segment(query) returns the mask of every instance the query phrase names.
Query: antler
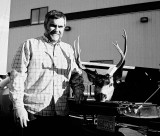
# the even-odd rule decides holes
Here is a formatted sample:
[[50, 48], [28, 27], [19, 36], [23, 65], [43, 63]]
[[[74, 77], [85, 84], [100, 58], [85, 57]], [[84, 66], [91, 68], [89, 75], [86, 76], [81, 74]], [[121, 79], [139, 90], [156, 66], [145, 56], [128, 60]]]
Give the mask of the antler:
[[[81, 51], [79, 45], [79, 35], [78, 38], [78, 42], [76, 39], [74, 42], [74, 48], [73, 46], [74, 50], [74, 54], [76, 62], [79, 67], [80, 68], [84, 70], [85, 68], [86, 70], [86, 67], [82, 65], [81, 59], [80, 56]], [[77, 47], [75, 46], [77, 45]], [[76, 43], [77, 41], [77, 44]]]
[[125, 29], [123, 29], [124, 33], [124, 35], [122, 35], [125, 41], [124, 44], [124, 54], [123, 52], [120, 48], [116, 40], [116, 43], [113, 43], [113, 44], [116, 48], [120, 54], [121, 56], [121, 58], [119, 62], [116, 66], [109, 68], [107, 73], [110, 75], [111, 78], [115, 72], [121, 67], [125, 60], [126, 55], [127, 51], [127, 35]]
[[[120, 48], [117, 42], [112, 44], [116, 47], [121, 56], [121, 58], [118, 64], [115, 66], [109, 68], [106, 75], [102, 75], [97, 73], [96, 71], [92, 71], [88, 69], [83, 65], [82, 64], [80, 56], [80, 53], [81, 51], [79, 47], [79, 36], [77, 41], [76, 39], [74, 42], [74, 54], [76, 62], [80, 69], [84, 70], [87, 74], [89, 78], [88, 79], [95, 84], [95, 88], [94, 93], [95, 91], [95, 96], [96, 100], [105, 102], [106, 100], [110, 100], [112, 97], [114, 90], [114, 82], [113, 77], [114, 73], [124, 65], [127, 49], [127, 37], [126, 32], [124, 29], [124, 34], [122, 35], [125, 41], [124, 44], [124, 54], [123, 52]], [[100, 98], [102, 94], [103, 98]]]

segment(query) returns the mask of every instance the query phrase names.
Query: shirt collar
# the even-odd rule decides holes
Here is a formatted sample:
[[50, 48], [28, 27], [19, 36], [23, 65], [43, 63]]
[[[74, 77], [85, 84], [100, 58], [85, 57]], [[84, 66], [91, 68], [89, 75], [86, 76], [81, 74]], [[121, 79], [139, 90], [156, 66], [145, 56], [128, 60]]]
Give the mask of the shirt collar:
[[[42, 36], [44, 38], [42, 39], [48, 43], [52, 43], [46, 35], [45, 34]], [[54, 45], [59, 45], [61, 41], [61, 38], [60, 40]]]

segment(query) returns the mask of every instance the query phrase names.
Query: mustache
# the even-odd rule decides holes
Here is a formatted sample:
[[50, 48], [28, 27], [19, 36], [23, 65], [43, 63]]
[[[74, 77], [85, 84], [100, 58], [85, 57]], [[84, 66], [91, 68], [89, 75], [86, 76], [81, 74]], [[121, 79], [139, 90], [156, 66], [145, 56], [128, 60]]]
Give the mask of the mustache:
[[50, 34], [52, 35], [53, 34], [60, 34], [53, 30], [48, 33]]

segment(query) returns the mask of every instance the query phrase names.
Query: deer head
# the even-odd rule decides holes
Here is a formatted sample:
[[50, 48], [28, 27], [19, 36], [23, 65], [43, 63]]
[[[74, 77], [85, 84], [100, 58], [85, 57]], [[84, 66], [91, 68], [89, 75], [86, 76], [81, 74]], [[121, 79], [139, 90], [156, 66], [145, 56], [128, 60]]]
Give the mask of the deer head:
[[125, 59], [127, 51], [127, 37], [126, 32], [124, 29], [124, 34], [122, 35], [124, 39], [124, 52], [121, 50], [117, 42], [113, 43], [113, 44], [116, 48], [120, 54], [121, 56], [121, 58], [117, 65], [114, 66], [109, 68], [106, 73], [105, 75], [98, 74], [96, 70], [94, 71], [91, 70], [85, 67], [82, 63], [80, 56], [81, 51], [79, 47], [79, 36], [77, 41], [76, 39], [74, 42], [74, 53], [77, 65], [79, 66], [79, 68], [86, 72], [88, 77], [89, 81], [93, 83], [94, 86], [95, 84], [94, 96], [96, 101], [100, 101], [103, 102], [111, 100], [114, 91], [115, 85], [115, 83], [117, 78], [116, 73], [121, 73], [123, 67], [125, 62]]

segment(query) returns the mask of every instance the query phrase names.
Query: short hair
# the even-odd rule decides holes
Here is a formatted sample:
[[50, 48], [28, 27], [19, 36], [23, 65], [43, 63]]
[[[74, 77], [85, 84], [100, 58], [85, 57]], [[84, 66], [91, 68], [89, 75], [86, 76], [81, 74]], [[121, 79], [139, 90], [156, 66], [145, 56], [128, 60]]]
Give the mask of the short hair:
[[64, 20], [64, 26], [66, 26], [66, 16], [63, 12], [56, 10], [52, 10], [48, 12], [45, 16], [44, 26], [46, 29], [47, 22], [48, 24], [49, 19], [56, 19], [63, 18]]

